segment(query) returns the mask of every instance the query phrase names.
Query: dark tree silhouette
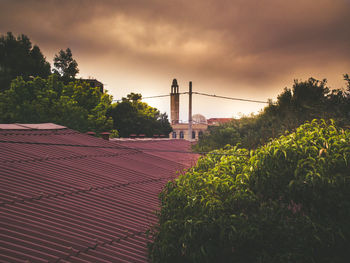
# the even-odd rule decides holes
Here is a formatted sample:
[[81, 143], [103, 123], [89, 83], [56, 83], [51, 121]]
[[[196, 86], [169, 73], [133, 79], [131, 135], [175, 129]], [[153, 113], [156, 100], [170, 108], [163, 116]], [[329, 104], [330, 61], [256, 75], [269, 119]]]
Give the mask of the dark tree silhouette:
[[56, 54], [54, 58], [54, 68], [53, 72], [57, 74], [61, 77], [63, 81], [68, 82], [75, 79], [76, 74], [79, 73], [78, 64], [75, 59], [73, 59], [72, 53], [69, 47], [65, 51], [64, 50], [60, 50], [58, 55]]
[[141, 101], [143, 95], [136, 93], [131, 93], [127, 95], [127, 97], [122, 99], [122, 102], [112, 104], [112, 106], [107, 113], [107, 116], [113, 118], [113, 127], [118, 130], [120, 137], [128, 137], [132, 134], [144, 134], [149, 137], [150, 137], [156, 134], [161, 134], [166, 136], [170, 133], [172, 129], [169, 122], [168, 118], [166, 114], [162, 114], [156, 109]]
[[8, 34], [0, 36], [0, 91], [2, 91], [10, 88], [10, 84], [12, 80], [16, 78], [17, 76], [21, 76], [24, 80], [29, 80], [29, 78], [39, 76], [43, 78], [47, 78], [51, 74], [50, 64], [46, 60], [40, 50], [38, 46], [34, 45], [33, 47], [31, 42], [27, 36], [22, 34], [16, 38], [11, 32], [6, 33]]

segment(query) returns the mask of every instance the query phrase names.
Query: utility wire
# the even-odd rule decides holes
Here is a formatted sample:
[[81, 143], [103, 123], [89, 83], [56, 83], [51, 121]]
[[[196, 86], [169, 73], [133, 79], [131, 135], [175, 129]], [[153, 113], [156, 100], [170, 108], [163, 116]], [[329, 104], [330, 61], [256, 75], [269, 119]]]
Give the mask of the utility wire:
[[[200, 92], [192, 92], [192, 94], [200, 95], [205, 96], [217, 98], [233, 100], [249, 102], [258, 103], [262, 103], [267, 104], [270, 102], [264, 101], [247, 99], [232, 97], [222, 96], [213, 94], [209, 94]], [[143, 97], [140, 99], [149, 99], [154, 98], [167, 97], [172, 95], [170, 94], [167, 94], [163, 95], [159, 95], [153, 96]], [[181, 93], [177, 93], [181, 95], [185, 94], [189, 94], [189, 92], [183, 92]], [[118, 102], [123, 100], [121, 99], [117, 100], [113, 100], [114, 102]]]
[[[167, 97], [171, 96], [171, 94], [165, 94], [163, 95], [158, 95], [145, 97], [141, 97], [141, 101], [143, 99], [150, 99], [154, 98]], [[114, 100], [112, 101], [118, 102], [123, 100], [124, 99], [120, 99], [116, 100]], [[184, 95], [182, 94], [187, 94], [188, 92], [187, 93], [185, 92], [181, 93], [179, 93], [177, 94]]]
[[[152, 96], [146, 97], [142, 97], [142, 99], [148, 99], [152, 98], [165, 97], [171, 96], [171, 94], [168, 94], [164, 95]], [[176, 93], [180, 95], [186, 94], [189, 92], [185, 93], [187, 92], [184, 92], [180, 93]]]
[[[197, 92], [192, 92], [192, 94], [194, 94], [206, 96], [212, 97], [225, 99], [234, 100], [249, 102], [260, 103], [264, 103], [268, 104], [268, 102], [266, 101], [254, 100], [238, 98], [233, 97], [221, 96], [213, 94], [213, 95], [205, 93]], [[190, 92], [184, 92], [187, 94]]]
[[[143, 99], [156, 98], [163, 97], [167, 97], [171, 95], [169, 94], [165, 94], [167, 95], [159, 95], [146, 97], [142, 97], [141, 100]], [[117, 99], [119, 100], [114, 100], [112, 101], [118, 102], [123, 101], [123, 99]]]

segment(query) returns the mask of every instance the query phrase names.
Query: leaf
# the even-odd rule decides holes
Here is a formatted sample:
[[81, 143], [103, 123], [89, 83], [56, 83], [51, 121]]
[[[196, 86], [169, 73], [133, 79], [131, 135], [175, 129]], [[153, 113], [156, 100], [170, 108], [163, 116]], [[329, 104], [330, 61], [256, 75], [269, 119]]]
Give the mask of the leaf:
[[325, 156], [327, 152], [327, 149], [323, 148], [321, 149], [320, 149], [318, 157], [319, 156]]
[[295, 181], [293, 180], [291, 180], [288, 185], [289, 189], [290, 188], [294, 185]]

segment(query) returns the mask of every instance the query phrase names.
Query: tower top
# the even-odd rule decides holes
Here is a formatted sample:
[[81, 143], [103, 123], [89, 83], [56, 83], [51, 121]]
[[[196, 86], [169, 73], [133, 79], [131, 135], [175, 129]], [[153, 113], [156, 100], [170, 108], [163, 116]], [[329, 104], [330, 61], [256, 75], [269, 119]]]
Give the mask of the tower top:
[[173, 79], [172, 86], [178, 86], [177, 80], [175, 79]]
[[179, 93], [179, 86], [176, 79], [173, 79], [173, 81], [171, 87], [171, 93]]

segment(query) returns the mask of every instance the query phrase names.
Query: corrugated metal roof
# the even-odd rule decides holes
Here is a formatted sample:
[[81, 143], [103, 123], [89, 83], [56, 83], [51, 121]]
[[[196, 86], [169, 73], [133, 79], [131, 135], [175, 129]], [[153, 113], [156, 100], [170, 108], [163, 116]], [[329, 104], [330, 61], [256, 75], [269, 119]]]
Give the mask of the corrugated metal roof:
[[10, 129], [8, 130], [17, 129], [21, 129], [19, 130], [26, 129], [41, 129], [39, 130], [48, 129], [50, 130], [55, 129], [66, 129], [66, 127], [59, 125], [51, 123], [30, 124], [20, 124], [17, 123], [13, 124], [0, 124], [0, 129]]
[[176, 177], [176, 171], [189, 167], [198, 156], [191, 154], [185, 154], [189, 147], [189, 142], [180, 140], [159, 140], [144, 142], [125, 142], [107, 141], [64, 128], [50, 129], [54, 124], [39, 126], [26, 126], [21, 129], [0, 129], [0, 262], [147, 262], [147, 254], [145, 229], [157, 221], [154, 212], [158, 206], [158, 194], [167, 181]]
[[198, 159], [198, 155], [193, 154], [190, 150], [191, 150], [191, 142], [184, 140], [162, 139], [130, 139], [128, 140], [115, 140], [120, 144], [132, 148], [142, 149], [146, 153], [151, 155], [156, 156], [179, 163], [186, 165], [190, 164], [193, 165], [196, 161]]

